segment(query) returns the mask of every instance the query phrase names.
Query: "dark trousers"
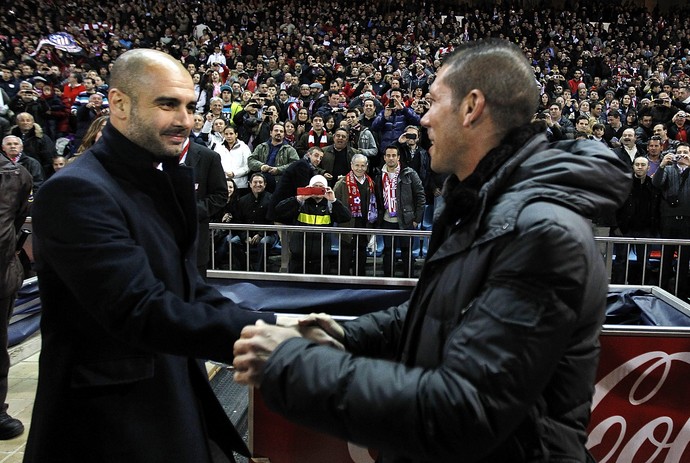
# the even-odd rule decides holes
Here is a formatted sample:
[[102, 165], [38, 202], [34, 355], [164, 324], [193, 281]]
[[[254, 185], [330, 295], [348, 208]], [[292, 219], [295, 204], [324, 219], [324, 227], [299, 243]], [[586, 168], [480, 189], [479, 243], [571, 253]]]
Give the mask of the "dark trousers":
[[[410, 253], [411, 239], [406, 237], [399, 237], [385, 236], [384, 237], [383, 264], [384, 276], [389, 277], [394, 275], [394, 261], [395, 251], [398, 246], [400, 248], [403, 265], [403, 277], [410, 277], [411, 271], [410, 262], [411, 264]], [[387, 222], [384, 220], [381, 225], [381, 228], [399, 230], [399, 225], [396, 223]]]
[[[340, 241], [340, 274], [345, 275], [364, 276], [366, 271], [365, 267], [367, 258], [366, 251], [369, 239], [368, 235], [361, 235], [351, 235], [351, 239], [349, 242], [341, 236]], [[367, 228], [368, 223], [366, 218], [362, 217], [355, 217], [353, 228]]]
[[366, 253], [366, 249], [368, 242], [368, 236], [364, 235], [352, 235], [352, 241], [347, 242], [341, 238], [340, 272], [341, 275], [347, 275], [364, 276], [366, 273], [366, 261], [367, 257]]
[[293, 273], [300, 274], [304, 273], [309, 274], [330, 274], [330, 266], [327, 257], [311, 258], [304, 259], [303, 255], [293, 252], [291, 254], [288, 269], [289, 273]]
[[[688, 296], [688, 270], [690, 263], [690, 246], [672, 246], [666, 245], [663, 249], [662, 257], [661, 276], [661, 284], [662, 288], [674, 294], [685, 301]], [[690, 216], [663, 216], [661, 219], [661, 237], [669, 239], [686, 239], [690, 238]], [[673, 269], [674, 255], [675, 251], [679, 252], [675, 275], [675, 285], [671, 284], [671, 277], [674, 276]], [[678, 289], [676, 293], [676, 285]]]
[[[614, 244], [614, 249], [615, 259], [613, 263], [611, 284], [623, 284], [636, 285], [645, 284], [643, 277], [644, 270], [647, 265], [647, 259], [649, 254], [652, 250], [651, 246], [643, 244], [624, 244]], [[623, 236], [638, 238], [650, 238], [655, 236], [651, 229], [643, 230], [630, 230]], [[629, 258], [631, 251], [636, 256], [636, 260], [630, 260]], [[649, 275], [647, 274], [644, 279], [649, 280]]]
[[6, 401], [8, 390], [8, 373], [10, 365], [10, 360], [7, 348], [8, 344], [8, 327], [11, 316], [14, 309], [16, 293], [6, 298], [0, 298], [0, 412], [5, 412], [8, 406]]

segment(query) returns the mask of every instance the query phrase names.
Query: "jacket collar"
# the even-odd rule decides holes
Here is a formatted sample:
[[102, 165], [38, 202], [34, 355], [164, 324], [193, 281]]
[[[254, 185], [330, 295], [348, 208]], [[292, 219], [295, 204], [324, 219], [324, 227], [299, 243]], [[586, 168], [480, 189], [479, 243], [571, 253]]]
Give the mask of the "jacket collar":
[[[511, 203], [511, 207], [501, 209], [501, 214], [493, 214], [487, 219], [489, 207], [494, 205], [499, 195], [504, 193], [510, 177], [523, 162], [534, 153], [538, 146], [547, 142], [545, 134], [541, 133], [531, 137], [516, 153], [515, 147], [497, 155], [495, 159], [488, 159], [493, 153], [487, 154], [486, 161], [495, 165], [485, 165], [489, 178], [478, 179], [479, 184], [474, 186], [479, 190], [461, 192], [463, 188], [468, 188], [453, 175], [444, 184], [444, 194], [448, 203], [458, 207], [455, 201], [448, 202], [449, 199], [454, 199], [454, 192], [460, 198], [466, 195], [477, 195], [472, 199], [474, 203], [467, 203], [465, 207], [474, 208], [466, 216], [455, 219], [453, 215], [444, 211], [442, 218], [451, 219], [444, 224], [438, 223], [438, 235], [432, 238], [431, 248], [437, 240], [437, 250], [432, 252], [428, 260], [431, 262], [465, 250], [471, 246], [476, 246], [511, 232], [514, 230], [518, 216], [525, 203]], [[457, 235], [451, 240], [446, 239], [453, 233]], [[477, 171], [483, 166], [479, 165]]]
[[101, 140], [90, 149], [94, 155], [110, 174], [121, 181], [131, 184], [151, 198], [162, 217], [166, 219], [173, 229], [181, 249], [187, 249], [194, 244], [196, 236], [196, 200], [194, 190], [193, 168], [179, 164], [179, 160], [176, 156], [163, 162], [163, 172], [154, 167], [158, 162], [151, 152], [129, 140], [109, 123], [103, 129]]

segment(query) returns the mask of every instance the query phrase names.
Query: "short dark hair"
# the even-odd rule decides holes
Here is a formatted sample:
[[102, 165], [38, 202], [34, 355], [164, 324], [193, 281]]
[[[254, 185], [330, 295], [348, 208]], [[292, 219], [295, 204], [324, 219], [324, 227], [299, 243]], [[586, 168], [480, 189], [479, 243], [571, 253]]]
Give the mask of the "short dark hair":
[[[447, 58], [443, 66], [445, 70], [444, 78], [452, 91], [454, 99], [459, 102], [473, 89], [480, 90], [491, 109], [493, 121], [502, 132], [507, 133], [510, 129], [526, 124], [531, 120], [534, 108], [539, 102], [539, 89], [535, 80], [534, 71], [519, 47], [505, 40], [495, 39], [488, 39], [465, 43]], [[506, 71], [510, 74], [510, 79], [506, 78]]]
[[397, 156], [400, 156], [400, 151], [399, 147], [395, 144], [390, 144], [384, 148], [384, 153], [389, 150], [395, 150]]
[[266, 183], [266, 177], [263, 173], [259, 172], [254, 172], [250, 175], [249, 180], [250, 184], [251, 183], [254, 177], [261, 177]]

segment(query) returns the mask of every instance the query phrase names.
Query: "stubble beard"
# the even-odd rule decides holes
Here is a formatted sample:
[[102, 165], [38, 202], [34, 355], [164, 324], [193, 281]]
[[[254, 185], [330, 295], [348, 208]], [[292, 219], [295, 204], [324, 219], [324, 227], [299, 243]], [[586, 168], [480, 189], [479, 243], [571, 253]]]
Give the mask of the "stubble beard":
[[179, 156], [182, 150], [182, 143], [178, 146], [163, 144], [159, 133], [153, 133], [150, 127], [138, 116], [138, 112], [136, 108], [136, 104], [133, 104], [130, 116], [130, 122], [127, 133], [127, 138], [148, 151], [153, 155], [154, 160], [161, 162], [168, 161]]

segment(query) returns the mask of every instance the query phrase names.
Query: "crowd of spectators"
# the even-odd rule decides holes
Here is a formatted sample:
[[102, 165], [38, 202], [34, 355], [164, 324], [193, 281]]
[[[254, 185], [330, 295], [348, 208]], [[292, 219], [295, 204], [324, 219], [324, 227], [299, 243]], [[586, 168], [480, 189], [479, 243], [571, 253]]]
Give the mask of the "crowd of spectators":
[[[197, 98], [195, 126], [190, 138], [219, 152], [227, 175], [240, 196], [249, 193], [249, 177], [256, 169], [264, 173], [267, 191], [273, 192], [286, 165], [275, 166], [275, 157], [290, 163], [296, 160], [292, 152], [276, 156], [272, 147], [287, 145], [301, 158], [314, 145], [327, 153], [321, 166], [331, 188], [349, 173], [352, 155], [365, 154], [372, 178], [381, 168], [386, 147], [398, 145], [402, 166], [414, 168], [424, 186], [428, 207], [421, 227], [430, 227], [435, 203], [438, 207], [443, 179], [429, 168], [428, 139], [420, 121], [429, 106], [426, 94], [445, 55], [464, 41], [497, 36], [518, 43], [531, 63], [542, 94], [534, 118], [543, 121], [551, 139], [598, 138], [631, 164], [639, 154], [649, 159], [650, 176], [679, 143], [687, 142], [690, 126], [690, 16], [686, 7], [664, 12], [646, 10], [636, 2], [574, 1], [559, 9], [540, 2], [528, 8], [507, 1], [499, 5], [454, 5], [442, 2], [383, 1], [379, 2], [311, 1], [196, 1], [158, 2], [70, 1], [66, 2], [26, 0], [0, 6], [0, 133], [17, 135], [23, 142], [24, 154], [39, 161], [45, 178], [54, 173], [52, 156], [70, 157], [77, 151], [92, 122], [108, 114], [107, 92], [110, 66], [121, 53], [134, 47], [156, 48], [179, 58], [193, 77]], [[68, 32], [84, 50], [73, 54], [41, 43], [50, 33]], [[615, 229], [612, 218], [593, 218]], [[341, 127], [346, 135], [334, 137]], [[274, 135], [278, 125], [283, 137]], [[240, 151], [239, 159], [227, 158]]]

